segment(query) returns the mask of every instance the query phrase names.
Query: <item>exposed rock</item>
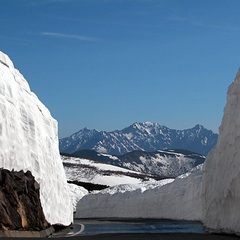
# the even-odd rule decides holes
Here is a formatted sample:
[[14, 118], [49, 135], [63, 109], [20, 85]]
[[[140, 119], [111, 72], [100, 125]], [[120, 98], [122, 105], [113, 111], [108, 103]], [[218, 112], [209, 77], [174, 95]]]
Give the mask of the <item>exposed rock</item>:
[[30, 171], [25, 172], [21, 171], [17, 172], [4, 169], [0, 169], [0, 219], [1, 229], [6, 230], [41, 230], [45, 229], [51, 225], [46, 221], [41, 204], [39, 191], [40, 189], [39, 184], [35, 180]]

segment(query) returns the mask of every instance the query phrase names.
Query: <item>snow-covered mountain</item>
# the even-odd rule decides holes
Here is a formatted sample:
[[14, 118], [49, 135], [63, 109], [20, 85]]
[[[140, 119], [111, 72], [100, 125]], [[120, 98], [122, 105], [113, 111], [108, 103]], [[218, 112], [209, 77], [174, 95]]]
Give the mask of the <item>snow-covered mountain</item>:
[[[69, 194], [69, 190], [64, 170], [59, 153], [58, 142], [58, 134], [57, 121], [51, 115], [49, 111], [31, 90], [26, 80], [23, 76], [14, 66], [12, 62], [6, 54], [0, 52], [0, 168], [4, 168], [9, 170], [24, 171], [30, 171], [40, 186], [40, 198], [42, 207], [47, 221], [52, 224], [56, 224], [69, 225], [72, 221], [73, 217], [71, 205], [71, 200]], [[22, 209], [22, 214], [26, 213]]]
[[109, 155], [109, 154], [98, 153], [93, 150], [81, 150], [73, 154], [82, 158], [94, 160], [94, 161], [120, 167], [146, 174], [156, 175], [160, 178], [176, 177], [189, 171], [193, 168], [205, 161], [205, 157], [199, 154], [184, 150], [161, 150], [154, 152], [147, 152], [138, 150], [118, 156]]
[[68, 137], [61, 139], [59, 144], [61, 153], [72, 153], [84, 149], [91, 149], [101, 153], [105, 153], [109, 154], [118, 155], [124, 154], [136, 150], [140, 150], [150, 152], [166, 149], [183, 149], [199, 153], [205, 155], [215, 146], [218, 135], [200, 125], [197, 125], [191, 129], [179, 130], [171, 129], [157, 123], [149, 122], [145, 122], [143, 123], [135, 123], [121, 130], [116, 130], [111, 132], [92, 130], [85, 128], [76, 133], [75, 133]]

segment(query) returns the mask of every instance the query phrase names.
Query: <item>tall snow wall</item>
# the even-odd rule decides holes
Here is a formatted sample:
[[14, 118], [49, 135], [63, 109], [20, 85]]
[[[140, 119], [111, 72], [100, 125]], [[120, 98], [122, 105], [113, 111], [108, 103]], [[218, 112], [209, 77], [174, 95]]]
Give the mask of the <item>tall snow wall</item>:
[[202, 173], [201, 168], [196, 170], [193, 174], [187, 175], [189, 174], [183, 175], [172, 182], [158, 187], [150, 188], [144, 191], [140, 188], [132, 191], [119, 191], [107, 192], [101, 191], [98, 193], [93, 193], [85, 195], [77, 204], [76, 218], [115, 218], [119, 217], [126, 218], [156, 218], [182, 220], [202, 220], [201, 183]]
[[27, 82], [18, 70], [15, 69], [11, 60], [4, 53], [0, 52], [0, 167], [12, 170], [21, 170], [25, 171], [30, 170], [34, 176], [36, 180], [40, 185], [40, 198], [45, 216], [48, 222], [52, 224], [56, 224], [69, 225], [73, 219], [72, 208], [70, 200], [70, 196], [64, 169], [61, 160], [58, 147], [58, 130], [57, 121], [53, 119], [49, 111], [40, 101], [35, 94], [31, 91]]
[[209, 228], [228, 233], [240, 233], [240, 156], [240, 70], [239, 70], [233, 82], [228, 88], [227, 101], [224, 111], [224, 115], [219, 130], [219, 135], [217, 144], [207, 157], [204, 165], [202, 189], [203, 213], [203, 223]]

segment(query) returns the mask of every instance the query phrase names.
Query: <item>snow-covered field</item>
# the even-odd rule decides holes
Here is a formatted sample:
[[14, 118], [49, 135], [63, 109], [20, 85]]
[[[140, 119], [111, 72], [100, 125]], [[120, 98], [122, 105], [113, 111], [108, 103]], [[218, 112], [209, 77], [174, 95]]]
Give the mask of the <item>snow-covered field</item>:
[[138, 184], [142, 182], [146, 178], [151, 178], [146, 175], [144, 175], [138, 172], [115, 166], [107, 164], [99, 163], [89, 160], [75, 157], [61, 156], [66, 174], [68, 180], [74, 181], [85, 182], [104, 185], [109, 186], [114, 186], [120, 184]]

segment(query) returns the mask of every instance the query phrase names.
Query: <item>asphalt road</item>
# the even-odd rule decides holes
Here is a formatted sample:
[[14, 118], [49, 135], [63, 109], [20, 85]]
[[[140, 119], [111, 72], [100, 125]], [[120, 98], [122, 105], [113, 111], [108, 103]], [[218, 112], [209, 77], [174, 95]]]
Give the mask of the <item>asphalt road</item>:
[[[159, 233], [153, 234], [149, 233], [145, 234], [140, 233], [142, 234], [135, 233], [131, 234], [128, 233], [124, 234], [120, 234], [117, 233], [113, 234], [107, 234], [93, 235], [81, 236], [58, 238], [60, 240], [65, 240], [69, 239], [74, 240], [239, 240], [240, 238], [236, 236], [219, 235], [211, 234], [200, 234], [172, 233]], [[15, 240], [26, 240], [26, 238], [12, 238]], [[43, 238], [36, 238], [33, 240], [43, 240]], [[1, 239], [9, 240], [9, 238], [1, 238]], [[46, 240], [50, 238], [44, 238]]]
[[116, 219], [118, 220], [97, 219], [99, 220], [86, 220], [82, 219], [80, 220], [76, 220], [74, 225], [67, 229], [62, 232], [61, 231], [53, 237], [57, 237], [57, 239], [66, 239], [67, 237], [74, 240], [236, 240], [240, 240], [240, 237], [233, 235], [224, 235], [210, 234], [206, 232], [201, 223], [197, 222], [172, 221], [156, 220], [148, 220], [150, 219], [142, 220], [137, 219], [134, 221], [133, 219], [127, 220], [126, 219], [122, 220]]
[[[34, 238], [34, 240], [41, 240], [45, 239], [54, 238], [59, 240], [63, 239], [65, 240], [69, 239], [74, 240], [240, 240], [240, 237], [233, 235], [225, 235], [211, 234], [207, 233], [201, 223], [197, 222], [171, 221], [143, 219], [120, 220], [98, 219], [86, 220], [82, 219], [80, 220], [76, 220], [74, 224], [68, 227], [55, 232], [53, 235], [48, 238]], [[28, 238], [14, 238], [14, 240], [25, 240]], [[9, 240], [9, 238], [1, 238], [0, 240], [7, 239]]]
[[233, 236], [216, 235], [208, 234], [193, 234], [177, 233], [179, 234], [173, 233], [167, 233], [169, 234], [163, 233], [159, 234], [159, 233], [154, 234], [148, 233], [142, 234], [135, 233], [131, 234], [110, 234], [90, 236], [75, 237], [72, 239], [85, 240], [235, 240], [240, 239], [239, 237]]

